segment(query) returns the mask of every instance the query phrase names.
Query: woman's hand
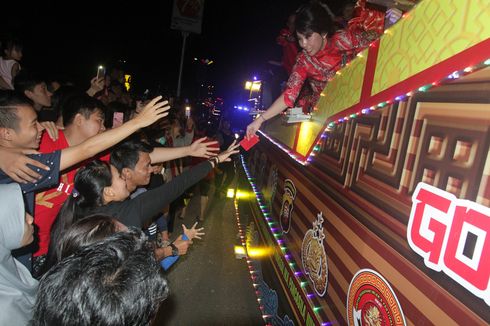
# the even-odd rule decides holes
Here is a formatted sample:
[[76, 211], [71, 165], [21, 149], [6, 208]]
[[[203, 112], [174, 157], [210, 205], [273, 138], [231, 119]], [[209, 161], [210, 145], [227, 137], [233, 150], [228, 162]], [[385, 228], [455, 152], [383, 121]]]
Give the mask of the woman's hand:
[[158, 120], [168, 115], [168, 111], [170, 108], [167, 101], [160, 101], [162, 98], [162, 96], [157, 96], [144, 106], [139, 113], [133, 119], [137, 124], [139, 128], [143, 128], [148, 126], [152, 124]]
[[236, 143], [236, 140], [234, 140], [232, 144], [229, 146], [227, 150], [222, 152], [217, 155], [218, 161], [218, 163], [224, 162], [231, 161], [231, 160], [230, 156], [239, 152], [240, 151], [236, 149], [241, 145]]
[[197, 221], [191, 228], [192, 229], [187, 229], [185, 225], [183, 223], [182, 225], [183, 231], [184, 233], [192, 244], [192, 239], [196, 238], [198, 239], [202, 239], [201, 236], [206, 234], [205, 233], [201, 231], [204, 230], [204, 227], [199, 228], [195, 229], [198, 223]]
[[218, 142], [216, 141], [203, 142], [208, 139], [205, 137], [199, 139], [192, 143], [189, 147], [189, 155], [191, 156], [208, 158], [214, 155], [216, 155], [216, 152], [219, 151], [219, 147], [212, 146], [218, 144]]
[[251, 123], [247, 126], [246, 134], [246, 138], [249, 139], [253, 136], [257, 134], [256, 133], [260, 128], [262, 124], [265, 119], [261, 116], [260, 116], [257, 118]]

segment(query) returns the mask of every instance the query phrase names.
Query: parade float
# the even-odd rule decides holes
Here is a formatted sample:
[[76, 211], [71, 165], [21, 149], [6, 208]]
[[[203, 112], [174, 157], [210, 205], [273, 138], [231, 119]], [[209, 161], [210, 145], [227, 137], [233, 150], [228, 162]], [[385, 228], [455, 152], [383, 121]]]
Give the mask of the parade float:
[[[259, 143], [241, 157], [240, 161], [248, 183], [243, 183], [235, 196], [240, 237], [265, 325], [487, 325], [490, 321], [490, 62], [490, 5], [489, 1], [425, 0], [420, 2], [329, 81], [310, 119], [302, 123], [286, 124], [282, 117], [276, 117], [262, 127]], [[252, 251], [268, 247], [268, 255], [257, 256]], [[243, 201], [240, 191], [254, 194]]]

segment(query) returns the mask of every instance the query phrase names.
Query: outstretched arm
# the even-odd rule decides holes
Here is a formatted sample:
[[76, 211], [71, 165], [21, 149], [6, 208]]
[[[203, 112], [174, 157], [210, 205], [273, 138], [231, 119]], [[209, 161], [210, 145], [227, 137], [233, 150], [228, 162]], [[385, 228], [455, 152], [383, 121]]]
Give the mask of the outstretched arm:
[[267, 120], [275, 116], [283, 111], [287, 108], [287, 104], [285, 102], [284, 98], [284, 94], [281, 94], [267, 110], [256, 118], [254, 121], [247, 126], [246, 137], [249, 138], [254, 135], [260, 128], [263, 123]]
[[163, 148], [155, 148], [150, 154], [151, 163], [154, 164], [172, 160], [187, 156], [202, 157], [207, 158], [213, 155], [215, 155], [215, 151], [220, 149], [216, 147], [211, 147], [217, 143], [216, 141], [211, 141], [205, 142], [206, 138], [205, 137], [195, 141], [195, 142], [188, 146], [181, 147]]
[[157, 102], [161, 100], [161, 96], [158, 96], [148, 103], [145, 107], [136, 117], [120, 126], [90, 138], [76, 146], [66, 148], [62, 150], [60, 166], [60, 170], [63, 170], [93, 156], [98, 153], [116, 144], [133, 133], [141, 128], [148, 126], [167, 115], [170, 108], [167, 101]]

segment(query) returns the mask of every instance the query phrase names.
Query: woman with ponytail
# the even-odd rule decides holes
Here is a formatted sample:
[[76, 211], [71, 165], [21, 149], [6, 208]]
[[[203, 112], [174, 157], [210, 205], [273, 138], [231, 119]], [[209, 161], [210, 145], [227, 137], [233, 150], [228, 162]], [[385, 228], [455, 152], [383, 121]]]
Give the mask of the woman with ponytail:
[[[129, 195], [125, 181], [116, 168], [98, 160], [93, 161], [80, 169], [75, 176], [73, 192], [63, 205], [51, 229], [51, 239], [47, 265], [51, 266], [57, 260], [53, 257], [54, 249], [59, 244], [63, 234], [73, 223], [91, 214], [104, 214], [114, 218], [124, 225], [141, 228], [146, 222], [160, 212], [171, 202], [181, 195], [188, 188], [203, 178], [219, 163], [229, 161], [232, 154], [239, 153], [236, 149], [239, 145], [233, 142], [227, 150], [199, 164], [178, 176], [167, 183], [146, 192], [132, 199], [127, 199]], [[181, 240], [183, 244], [189, 243], [185, 240]]]

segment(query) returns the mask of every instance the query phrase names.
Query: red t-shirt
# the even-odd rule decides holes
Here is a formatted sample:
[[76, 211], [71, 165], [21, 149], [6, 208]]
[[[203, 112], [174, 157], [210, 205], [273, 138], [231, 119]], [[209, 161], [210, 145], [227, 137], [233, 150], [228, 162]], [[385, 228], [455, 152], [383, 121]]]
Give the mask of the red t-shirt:
[[[64, 171], [60, 176], [58, 186], [44, 191], [38, 192], [35, 199], [34, 217], [34, 221], [38, 228], [39, 244], [39, 250], [32, 255], [39, 256], [47, 254], [50, 240], [50, 230], [62, 205], [71, 193], [73, 188], [74, 178], [78, 168], [85, 165], [88, 161], [84, 161]], [[49, 153], [57, 150], [61, 150], [69, 147], [69, 145], [63, 131], [59, 129], [59, 136], [58, 140], [54, 141], [49, 137], [48, 133], [43, 133], [39, 150], [42, 153]], [[110, 155], [108, 154], [98, 158], [104, 161], [109, 161]]]
[[283, 47], [283, 51], [282, 64], [288, 74], [290, 74], [295, 63], [296, 57], [299, 51], [297, 44], [295, 39], [291, 40], [292, 35], [288, 28], [284, 28], [280, 30], [279, 35], [276, 40], [278, 44]]

